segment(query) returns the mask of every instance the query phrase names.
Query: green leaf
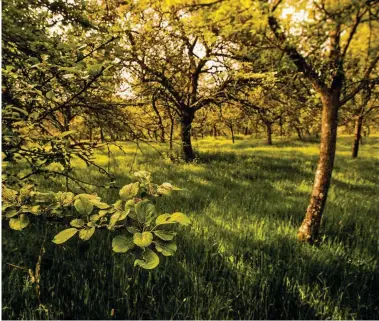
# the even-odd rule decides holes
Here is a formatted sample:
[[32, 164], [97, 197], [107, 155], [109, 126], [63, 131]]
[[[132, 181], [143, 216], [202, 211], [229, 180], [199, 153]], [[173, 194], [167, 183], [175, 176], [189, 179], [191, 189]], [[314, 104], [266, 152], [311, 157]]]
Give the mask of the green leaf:
[[148, 200], [143, 200], [135, 205], [135, 210], [137, 218], [137, 220], [141, 223], [145, 224], [148, 226], [156, 214], [156, 210], [154, 205]]
[[137, 227], [133, 226], [130, 226], [126, 227], [127, 231], [132, 234], [139, 233], [140, 231]]
[[120, 253], [124, 253], [131, 249], [135, 246], [133, 241], [133, 237], [132, 236], [124, 235], [118, 235], [120, 236], [116, 236], [112, 241], [112, 250], [115, 252]]
[[141, 233], [135, 233], [133, 236], [133, 241], [137, 246], [142, 247], [146, 247], [150, 245], [152, 243], [153, 237], [152, 233], [148, 232], [145, 232]]
[[143, 260], [138, 260], [140, 259], [135, 260], [134, 265], [135, 266], [140, 266], [145, 269], [153, 269], [159, 265], [159, 258], [157, 254], [153, 251], [147, 248], [143, 254]]
[[31, 213], [35, 215], [39, 215], [41, 214], [41, 210], [40, 205], [34, 205], [36, 206], [32, 206], [30, 210], [30, 214]]
[[83, 219], [75, 219], [71, 221], [70, 224], [70, 225], [74, 227], [79, 228], [83, 227], [85, 223]]
[[46, 93], [46, 97], [49, 99], [53, 99], [55, 96], [54, 92], [53, 91], [49, 91]]
[[151, 173], [146, 171], [137, 171], [139, 172], [135, 172], [134, 175], [135, 176], [141, 180], [141, 181], [145, 181], [149, 182], [151, 178]]
[[61, 244], [65, 242], [76, 234], [79, 231], [75, 228], [69, 228], [62, 231], [56, 235], [55, 236], [53, 240], [53, 242], [57, 244]]
[[157, 190], [157, 193], [165, 195], [170, 195], [173, 188], [173, 186], [169, 183], [164, 183], [160, 185]]
[[95, 200], [89, 200], [90, 203], [98, 208], [103, 210], [106, 209], [110, 208], [111, 206], [106, 203], [93, 199]]
[[161, 253], [165, 256], [170, 256], [174, 255], [177, 249], [177, 246], [174, 242], [166, 243], [158, 241], [154, 241], [155, 246], [157, 251]]
[[125, 206], [125, 210], [129, 210], [128, 209], [130, 210], [135, 208], [135, 202], [132, 198], [131, 200], [126, 201]]
[[171, 216], [171, 214], [167, 214], [167, 213], [165, 214], [159, 215], [156, 220], [156, 225], [168, 224], [172, 224], [175, 222], [168, 221]]
[[136, 183], [133, 183], [123, 186], [119, 193], [120, 197], [123, 201], [127, 201], [129, 199], [134, 197], [138, 194], [139, 188], [139, 182], [134, 182]]
[[129, 210], [128, 212], [124, 211], [117, 211], [111, 216], [110, 221], [108, 228], [111, 229], [114, 227], [117, 222], [125, 219], [129, 213]]
[[185, 214], [178, 212], [171, 214], [171, 220], [176, 222], [182, 225], [187, 225], [191, 224], [191, 222], [189, 218]]
[[170, 231], [161, 230], [157, 230], [153, 232], [153, 233], [161, 239], [165, 241], [169, 241], [173, 240], [173, 239], [177, 234], [176, 232]]
[[84, 229], [80, 230], [79, 235], [80, 239], [84, 240], [85, 241], [89, 240], [93, 235], [95, 231], [95, 227], [92, 227], [88, 229]]
[[114, 209], [121, 211], [122, 209], [122, 200], [120, 200], [116, 201], [113, 205]]
[[28, 215], [22, 214], [17, 218], [11, 218], [9, 222], [9, 225], [11, 229], [16, 230], [21, 230], [28, 226], [30, 222]]
[[8, 211], [7, 211], [5, 216], [8, 218], [11, 218], [17, 215], [18, 215], [18, 210], [16, 209], [12, 209]]
[[94, 206], [88, 200], [88, 199], [83, 198], [79, 198], [75, 200], [74, 205], [76, 209], [80, 214], [85, 215], [89, 215], [92, 213]]
[[179, 212], [177, 212], [170, 215], [171, 214], [163, 214], [159, 216], [158, 217], [156, 220], [156, 225], [170, 224], [177, 223], [181, 224], [182, 225], [189, 225], [191, 222], [189, 218], [184, 214]]
[[94, 222], [98, 221], [101, 217], [101, 216], [97, 214], [94, 214], [90, 216], [90, 221]]

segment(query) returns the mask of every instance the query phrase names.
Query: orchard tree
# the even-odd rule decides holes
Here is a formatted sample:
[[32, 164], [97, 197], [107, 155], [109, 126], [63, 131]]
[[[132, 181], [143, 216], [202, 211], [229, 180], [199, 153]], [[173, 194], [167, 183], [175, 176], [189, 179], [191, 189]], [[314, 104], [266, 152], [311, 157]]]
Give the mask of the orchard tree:
[[[206, 32], [197, 30], [192, 27], [196, 22], [196, 16], [186, 9], [174, 8], [166, 10], [160, 1], [151, 3], [148, 9], [143, 2], [127, 7], [123, 6], [118, 9], [120, 18], [115, 22], [112, 30], [123, 38], [119, 41], [118, 55], [127, 71], [131, 76], [130, 84], [132, 88], [151, 86], [159, 90], [159, 95], [153, 95], [155, 105], [161, 100], [168, 102], [170, 107], [180, 121], [183, 156], [186, 161], [192, 161], [195, 157], [191, 141], [191, 129], [195, 114], [199, 110], [208, 106], [215, 101], [218, 95], [224, 87], [226, 79], [224, 63], [222, 59], [217, 59], [215, 53], [222, 49], [223, 43], [220, 38], [209, 36]], [[165, 102], [160, 105], [165, 106]]]
[[368, 40], [362, 45], [367, 63], [352, 64], [350, 59], [357, 59], [352, 48], [365, 31], [365, 24], [378, 24], [377, 18], [378, 8], [373, 0], [361, 3], [354, 1], [328, 2], [322, 1], [315, 1], [311, 3], [307, 1], [297, 1], [296, 7], [302, 6], [304, 15], [308, 15], [294, 27], [287, 29], [283, 27], [286, 23], [281, 10], [296, 3], [278, 0], [271, 8], [268, 18], [268, 23], [272, 33], [274, 42], [292, 61], [296, 67], [310, 82], [322, 101], [322, 117], [320, 155], [311, 198], [304, 220], [298, 232], [298, 238], [312, 244], [318, 240], [322, 214], [325, 206], [333, 169], [336, 145], [338, 118], [338, 112], [341, 107], [353, 98], [371, 81], [370, 77], [379, 59], [378, 43], [373, 43]]

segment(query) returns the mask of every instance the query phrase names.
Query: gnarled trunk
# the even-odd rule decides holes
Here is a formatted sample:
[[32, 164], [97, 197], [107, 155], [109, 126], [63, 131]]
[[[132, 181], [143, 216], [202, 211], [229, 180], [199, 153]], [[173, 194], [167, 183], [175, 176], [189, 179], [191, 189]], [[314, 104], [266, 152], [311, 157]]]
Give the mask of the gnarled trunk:
[[193, 111], [189, 110], [185, 110], [182, 115], [181, 118], [181, 133], [182, 145], [183, 157], [186, 162], [190, 162], [194, 160], [195, 156], [192, 148], [191, 137], [191, 128], [194, 115]]
[[311, 244], [313, 244], [318, 238], [322, 215], [326, 201], [331, 179], [334, 162], [336, 146], [339, 100], [337, 94], [325, 93], [321, 96], [323, 105], [322, 118], [321, 134], [320, 155], [310, 202], [304, 219], [298, 231], [298, 238]]
[[355, 124], [354, 139], [352, 154], [352, 157], [355, 158], [358, 156], [359, 146], [359, 145], [361, 141], [361, 134], [363, 122], [363, 116], [359, 115], [357, 119]]

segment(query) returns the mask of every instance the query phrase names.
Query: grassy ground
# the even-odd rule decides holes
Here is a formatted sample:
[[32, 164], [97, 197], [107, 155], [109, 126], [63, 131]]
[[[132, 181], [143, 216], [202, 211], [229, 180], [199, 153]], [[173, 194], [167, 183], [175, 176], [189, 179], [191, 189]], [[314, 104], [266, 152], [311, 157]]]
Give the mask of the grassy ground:
[[[334, 175], [323, 222], [324, 241], [319, 248], [297, 243], [296, 231], [304, 215], [312, 185], [318, 151], [318, 143], [276, 140], [273, 147], [264, 146], [259, 140], [243, 139], [233, 144], [226, 140], [205, 139], [194, 143], [201, 158], [194, 165], [174, 164], [159, 158], [146, 146], [144, 154], [138, 153], [133, 163], [135, 145], [125, 145], [127, 156], [114, 147], [109, 169], [116, 174], [118, 185], [130, 182], [131, 171], [144, 169], [152, 172], [156, 182], [168, 181], [187, 189], [169, 198], [159, 199], [158, 206], [163, 212], [179, 210], [192, 217], [193, 225], [180, 233], [177, 256], [162, 259], [159, 267], [151, 272], [132, 267], [133, 257], [111, 253], [111, 235], [105, 231], [98, 232], [88, 244], [71, 240], [66, 246], [58, 246], [48, 242], [41, 272], [41, 300], [49, 311], [49, 315], [38, 308], [33, 287], [24, 271], [10, 267], [7, 263], [30, 267], [35, 265], [46, 227], [43, 223], [35, 222], [23, 232], [11, 231], [3, 225], [3, 318], [18, 319], [182, 319], [379, 319], [379, 270], [378, 266], [379, 194], [379, 137], [371, 137], [361, 149], [359, 159], [350, 159], [351, 137], [340, 137], [338, 147]], [[96, 182], [102, 182], [101, 174], [78, 165], [78, 176]], [[117, 190], [98, 191], [101, 196], [110, 201], [116, 199]], [[107, 165], [106, 152], [96, 155], [99, 164]], [[48, 226], [47, 233], [48, 240], [61, 228]], [[55, 183], [39, 179], [40, 186], [50, 186]]]

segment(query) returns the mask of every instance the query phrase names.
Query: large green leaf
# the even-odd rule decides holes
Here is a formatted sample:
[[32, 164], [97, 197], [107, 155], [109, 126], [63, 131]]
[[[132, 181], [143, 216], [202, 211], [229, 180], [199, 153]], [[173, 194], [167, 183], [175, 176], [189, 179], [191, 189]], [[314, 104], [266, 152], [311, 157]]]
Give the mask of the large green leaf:
[[152, 220], [156, 214], [156, 210], [154, 205], [148, 200], [143, 200], [135, 205], [135, 209], [137, 217], [137, 219], [139, 222], [144, 224], [149, 225]]
[[157, 251], [161, 253], [165, 256], [170, 256], [174, 255], [177, 249], [177, 245], [176, 244], [172, 242], [168, 243], [158, 241], [154, 241], [155, 246]]
[[[19, 214], [18, 210], [16, 209], [7, 209], [6, 212], [6, 216], [7, 218], [11, 218]], [[4, 207], [3, 210], [4, 211], [5, 211]]]
[[23, 214], [22, 213], [19, 217], [10, 219], [9, 224], [10, 228], [14, 230], [21, 230], [28, 226], [30, 222], [29, 218], [27, 215]]
[[75, 219], [71, 221], [70, 224], [72, 226], [78, 228], [82, 228], [80, 227], [84, 226], [85, 222], [83, 219]]
[[189, 218], [185, 214], [178, 212], [171, 214], [171, 220], [176, 222], [182, 225], [189, 225], [191, 222]]
[[140, 266], [145, 269], [153, 269], [157, 266], [159, 265], [159, 258], [157, 254], [153, 251], [147, 248], [143, 254], [143, 260], [138, 259], [134, 261], [134, 266]]
[[135, 176], [142, 181], [146, 181], [149, 182], [151, 178], [151, 173], [146, 171], [142, 171], [144, 170], [136, 172], [135, 171], [134, 176]]
[[189, 218], [184, 214], [179, 212], [175, 212], [177, 213], [169, 214], [163, 214], [157, 217], [156, 221], [156, 225], [171, 224], [178, 223], [182, 225], [189, 225], [191, 222]]
[[80, 239], [84, 240], [85, 241], [90, 239], [93, 235], [95, 231], [95, 227], [92, 227], [88, 229], [84, 229], [80, 230], [79, 235]]
[[166, 182], [166, 183], [161, 184], [158, 188], [157, 191], [157, 193], [165, 195], [170, 195], [173, 188], [172, 184]]
[[88, 199], [84, 198], [79, 198], [75, 200], [74, 205], [76, 209], [80, 214], [85, 215], [90, 215], [92, 212], [94, 207]]
[[155, 230], [157, 231], [152, 232], [161, 239], [165, 241], [169, 241], [173, 240], [173, 239], [177, 233], [172, 231], [159, 230]]
[[133, 241], [133, 237], [128, 235], [118, 235], [120, 236], [116, 236], [112, 241], [112, 250], [115, 252], [120, 253], [124, 253], [131, 249], [135, 246]]
[[135, 233], [133, 236], [133, 241], [137, 246], [142, 247], [146, 247], [150, 245], [152, 243], [153, 237], [152, 233], [148, 232], [145, 232], [141, 233]]
[[124, 220], [128, 215], [130, 211], [130, 210], [128, 211], [117, 211], [111, 216], [108, 227], [110, 229], [112, 229], [118, 221]]
[[124, 186], [125, 187], [122, 187], [119, 193], [120, 197], [123, 201], [126, 201], [134, 197], [138, 194], [139, 188], [139, 182], [135, 182]]
[[94, 199], [90, 199], [89, 201], [90, 203], [98, 208], [103, 210], [106, 209], [110, 208], [111, 206], [106, 203], [99, 201], [101, 200]]
[[169, 221], [169, 219], [171, 216], [171, 214], [165, 213], [167, 214], [162, 214], [157, 217], [156, 221], [156, 225], [169, 224], [173, 224], [174, 222]]
[[53, 240], [53, 242], [57, 244], [61, 244], [65, 242], [72, 237], [78, 232], [78, 229], [74, 228], [70, 228], [62, 231], [56, 235], [55, 236]]

